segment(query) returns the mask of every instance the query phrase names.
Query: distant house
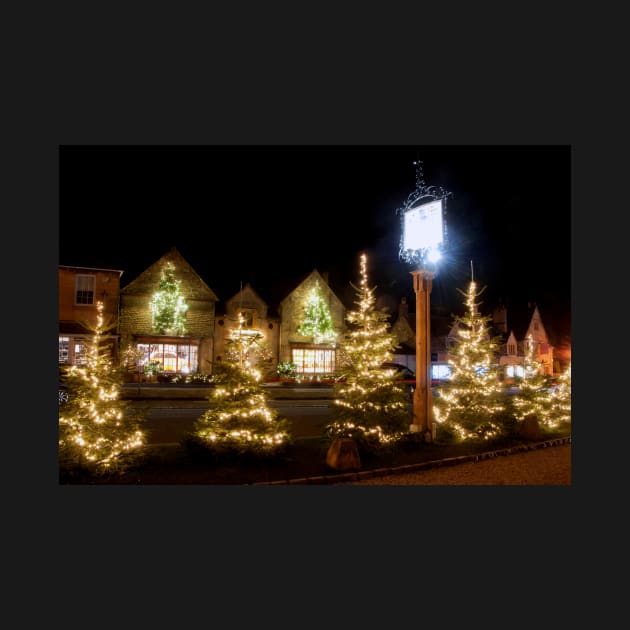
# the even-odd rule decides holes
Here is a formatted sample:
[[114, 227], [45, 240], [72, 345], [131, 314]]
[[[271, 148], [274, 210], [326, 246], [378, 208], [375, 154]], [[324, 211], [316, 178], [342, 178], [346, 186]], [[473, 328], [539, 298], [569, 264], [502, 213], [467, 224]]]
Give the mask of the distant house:
[[[550, 375], [554, 374], [554, 349], [550, 342], [538, 308], [535, 303], [528, 303], [525, 308], [510, 308], [509, 315], [506, 305], [501, 305], [493, 311], [489, 334], [499, 336], [501, 343], [498, 354], [498, 365], [503, 366], [500, 372], [501, 378], [508, 381], [522, 374], [527, 338], [531, 335], [537, 361], [541, 363], [541, 372]], [[457, 340], [457, 325], [436, 307], [432, 310], [431, 323], [431, 376], [434, 381], [445, 378], [449, 372], [448, 363], [449, 349]], [[397, 318], [392, 327], [392, 331], [396, 336], [400, 345], [393, 360], [406, 366], [415, 371], [415, 354], [416, 350], [415, 327], [415, 314], [409, 315], [406, 299], [402, 298]]]
[[531, 302], [519, 308], [514, 306], [509, 309], [504, 305], [498, 306], [493, 312], [492, 324], [495, 331], [503, 340], [500, 350], [499, 365], [503, 366], [502, 375], [507, 381], [522, 375], [522, 366], [527, 349], [527, 344], [530, 337], [534, 347], [535, 360], [541, 364], [541, 373], [552, 376], [554, 372], [554, 348], [551, 344], [538, 307], [535, 303]]
[[108, 340], [111, 346], [112, 355], [116, 357], [118, 333], [118, 310], [121, 275], [123, 271], [119, 270], [59, 265], [58, 270], [59, 286], [58, 296], [59, 314], [58, 321], [59, 343], [59, 365], [84, 364], [87, 357], [87, 348], [97, 323], [97, 304], [100, 300], [103, 304], [104, 335], [102, 339]]
[[[270, 315], [267, 304], [256, 292], [248, 282], [241, 290], [226, 301], [224, 313], [217, 315], [214, 342], [214, 357], [217, 362], [224, 360], [229, 341], [237, 333], [256, 338], [258, 347], [265, 348], [269, 353], [268, 361], [269, 371], [274, 370], [278, 360], [279, 318]], [[240, 323], [242, 317], [242, 326]]]
[[[328, 285], [328, 278], [326, 274], [321, 274], [315, 269], [293, 290], [281, 301], [279, 309], [280, 315], [280, 327], [278, 356], [280, 361], [290, 361], [295, 364], [299, 375], [306, 378], [314, 378], [333, 374], [337, 368], [337, 348], [339, 340], [345, 328], [344, 320], [346, 308]], [[307, 303], [312, 291], [318, 291], [329, 309], [336, 335], [336, 340], [319, 341], [311, 336], [301, 335], [298, 331], [303, 322]]]
[[[395, 336], [399, 344], [392, 361], [404, 365], [416, 373], [416, 328], [415, 313], [409, 314], [409, 306], [404, 296], [399, 305], [398, 314], [390, 330]], [[450, 318], [440, 307], [432, 307], [430, 328], [431, 344], [431, 380], [438, 380], [447, 376], [448, 370], [446, 363], [448, 355], [448, 335], [451, 329], [450, 324]]]
[[[148, 364], [157, 365], [158, 371], [172, 374], [211, 373], [214, 348], [215, 316], [215, 305], [218, 300], [216, 295], [192, 268], [175, 246], [136, 278], [120, 290], [120, 336], [121, 352], [135, 352], [139, 377], [142, 381]], [[181, 293], [188, 308], [185, 314], [185, 333], [174, 331], [159, 332], [155, 327], [152, 309], [152, 301], [159, 287], [163, 272], [170, 266], [173, 270], [175, 281], [179, 283]]]

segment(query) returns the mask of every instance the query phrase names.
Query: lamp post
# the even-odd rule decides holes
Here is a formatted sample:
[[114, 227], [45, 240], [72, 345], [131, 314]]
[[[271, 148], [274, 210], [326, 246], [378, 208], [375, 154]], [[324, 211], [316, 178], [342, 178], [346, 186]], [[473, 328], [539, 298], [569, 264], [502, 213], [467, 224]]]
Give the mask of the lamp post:
[[401, 215], [402, 233], [399, 257], [416, 267], [411, 272], [416, 300], [416, 386], [413, 399], [413, 421], [410, 427], [410, 432], [421, 432], [426, 442], [432, 442], [435, 438], [435, 430], [431, 384], [431, 356], [430, 297], [433, 279], [436, 275], [437, 263], [444, 248], [446, 231], [443, 217], [445, 210], [446, 198], [450, 193], [425, 184], [422, 169], [422, 162], [416, 160], [416, 189], [409, 196], [403, 206], [397, 212]]

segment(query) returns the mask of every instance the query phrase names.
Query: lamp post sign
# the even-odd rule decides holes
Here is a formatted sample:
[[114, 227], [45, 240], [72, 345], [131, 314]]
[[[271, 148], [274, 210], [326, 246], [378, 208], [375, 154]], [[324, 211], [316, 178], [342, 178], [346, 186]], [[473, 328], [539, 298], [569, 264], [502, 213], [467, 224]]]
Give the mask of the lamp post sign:
[[444, 218], [447, 193], [442, 188], [428, 187], [424, 182], [422, 170], [422, 162], [416, 161], [416, 190], [410, 194], [404, 205], [397, 211], [401, 216], [401, 235], [399, 257], [415, 267], [411, 272], [416, 299], [416, 384], [413, 400], [413, 421], [409, 429], [413, 432], [421, 432], [428, 443], [435, 439], [435, 431], [431, 385], [431, 342], [430, 319], [430, 295], [432, 288], [432, 281], [437, 271], [437, 264], [445, 247], [446, 233]]

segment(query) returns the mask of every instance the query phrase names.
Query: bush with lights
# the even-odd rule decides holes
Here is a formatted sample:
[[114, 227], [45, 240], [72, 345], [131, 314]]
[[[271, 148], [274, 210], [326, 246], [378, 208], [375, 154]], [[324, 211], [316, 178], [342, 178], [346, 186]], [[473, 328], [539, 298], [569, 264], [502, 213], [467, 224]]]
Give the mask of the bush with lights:
[[180, 289], [181, 282], [175, 278], [175, 268], [172, 262], [168, 262], [161, 271], [161, 278], [159, 284], [159, 289], [153, 296], [151, 301], [152, 323], [154, 332], [161, 334], [171, 333], [181, 335], [186, 333], [185, 319], [188, 308]]
[[440, 385], [439, 394], [434, 400], [434, 412], [435, 420], [443, 435], [453, 436], [457, 440], [485, 440], [507, 436], [514, 431], [513, 420], [508, 408], [506, 393], [498, 378], [498, 366], [496, 355], [500, 342], [498, 338], [490, 335], [490, 316], [480, 315], [477, 299], [484, 290], [478, 291], [476, 283], [471, 280], [467, 292], [457, 289], [465, 298], [466, 313], [462, 317], [455, 316], [452, 321], [457, 328], [457, 335], [454, 345], [449, 351], [448, 363], [451, 369], [450, 376]]
[[92, 339], [88, 346], [86, 364], [70, 366], [66, 372], [67, 400], [59, 409], [59, 466], [63, 476], [83, 471], [93, 474], [101, 474], [115, 471], [120, 472], [130, 465], [142, 452], [145, 437], [139, 427], [143, 411], [128, 409], [129, 403], [120, 399], [121, 386], [124, 380], [122, 368], [114, 366], [109, 345], [104, 339], [103, 302], [98, 302], [97, 322]]
[[535, 346], [530, 334], [526, 342], [525, 353], [523, 365], [523, 376], [514, 381], [519, 391], [511, 398], [515, 417], [519, 422], [523, 422], [526, 418], [535, 418], [541, 427], [551, 429], [557, 427], [557, 422], [554, 416], [552, 406], [552, 394], [550, 390], [551, 379], [541, 372], [541, 364], [535, 360]]
[[276, 368], [276, 373], [282, 378], [290, 379], [294, 379], [297, 375], [297, 367], [293, 362], [289, 361], [279, 361]]
[[261, 373], [249, 365], [247, 355], [251, 342], [250, 337], [236, 335], [228, 341], [229, 347], [225, 361], [215, 364], [213, 370], [213, 380], [215, 387], [209, 399], [211, 406], [194, 424], [194, 429], [188, 440], [188, 446], [199, 447], [217, 459], [238, 458], [243, 461], [282, 454], [291, 441], [287, 419], [278, 418], [276, 411], [268, 406], [267, 394], [260, 384]]
[[398, 343], [395, 336], [389, 333], [388, 314], [375, 308], [375, 288], [368, 287], [366, 255], [362, 254], [360, 260], [360, 287], [350, 284], [357, 292], [357, 309], [347, 312], [346, 317], [349, 326], [340, 345], [341, 376], [344, 380], [336, 384], [333, 412], [333, 420], [324, 427], [324, 435], [329, 441], [344, 437], [353, 438], [363, 453], [395, 445], [407, 431], [410, 422], [409, 397], [405, 390], [397, 381], [396, 371], [381, 368], [382, 364], [391, 361]]
[[571, 423], [571, 366], [570, 363], [558, 379], [557, 385], [551, 395], [551, 415], [556, 425], [567, 424]]

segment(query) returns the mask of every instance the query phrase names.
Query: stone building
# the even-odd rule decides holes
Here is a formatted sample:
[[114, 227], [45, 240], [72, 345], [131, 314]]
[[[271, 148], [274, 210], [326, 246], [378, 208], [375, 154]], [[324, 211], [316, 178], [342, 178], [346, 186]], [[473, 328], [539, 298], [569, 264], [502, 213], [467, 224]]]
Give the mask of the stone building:
[[[317, 379], [332, 375], [336, 371], [338, 343], [345, 329], [345, 307], [329, 286], [327, 274], [320, 274], [315, 268], [302, 282], [281, 301], [279, 309], [280, 323], [278, 357], [279, 361], [291, 361], [297, 366], [298, 376], [308, 379]], [[336, 337], [330, 340], [322, 341], [310, 336], [300, 335], [298, 331], [304, 320], [305, 310], [309, 297], [313, 291], [318, 292], [329, 309]]]
[[[174, 247], [120, 291], [120, 315], [119, 319], [120, 347], [122, 353], [136, 353], [135, 363], [140, 374], [145, 374], [147, 364], [157, 365], [156, 370], [165, 373], [211, 373], [214, 352], [215, 316], [216, 295], [192, 268], [175, 247]], [[154, 325], [152, 301], [159, 288], [163, 273], [170, 266], [187, 308], [185, 315], [185, 334], [178, 331], [159, 332]]]
[[229, 342], [237, 335], [243, 335], [250, 340], [250, 350], [246, 359], [261, 370], [266, 377], [274, 373], [278, 360], [279, 319], [269, 313], [268, 305], [256, 292], [248, 282], [244, 287], [225, 302], [225, 308], [222, 314], [217, 313], [214, 342], [214, 357], [217, 362], [224, 360], [229, 347]]

